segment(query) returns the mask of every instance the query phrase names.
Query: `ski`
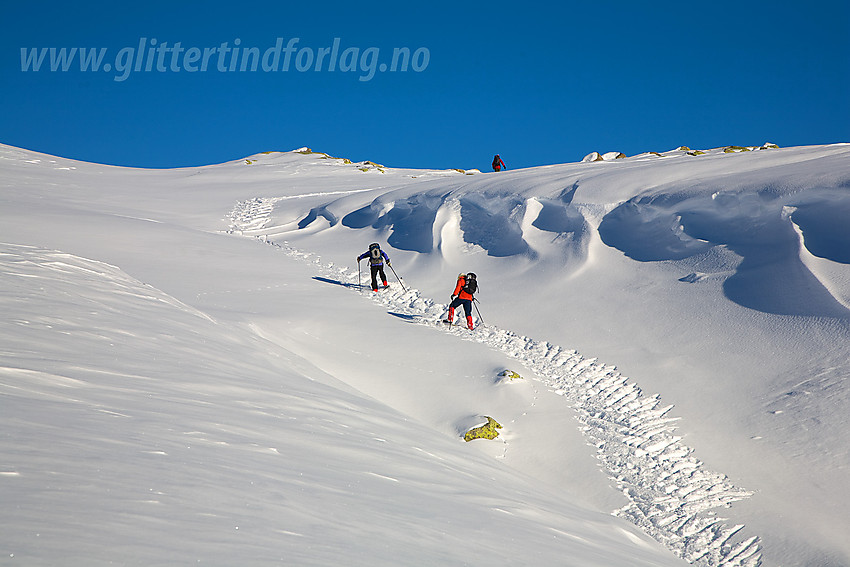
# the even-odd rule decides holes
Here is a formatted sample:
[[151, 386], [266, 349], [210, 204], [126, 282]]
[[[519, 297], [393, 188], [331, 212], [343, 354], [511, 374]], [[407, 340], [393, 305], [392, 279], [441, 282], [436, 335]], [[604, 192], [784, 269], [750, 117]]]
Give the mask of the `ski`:
[[[437, 322], [438, 325], [441, 324], [452, 327], [457, 327], [466, 328], [468, 329], [467, 325], [464, 323], [457, 323], [451, 322], [445, 319], [444, 319]], [[470, 331], [475, 330], [473, 329], [469, 329]]]

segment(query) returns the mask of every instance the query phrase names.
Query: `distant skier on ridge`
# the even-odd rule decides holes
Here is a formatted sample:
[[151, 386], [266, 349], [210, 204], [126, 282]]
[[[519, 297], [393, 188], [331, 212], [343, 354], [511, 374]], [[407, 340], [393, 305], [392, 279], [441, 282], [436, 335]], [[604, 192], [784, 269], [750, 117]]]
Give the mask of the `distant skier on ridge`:
[[501, 170], [502, 168], [507, 169], [499, 154], [496, 154], [493, 159], [492, 166], [494, 171], [497, 172]]
[[454, 319], [455, 309], [462, 305], [466, 316], [467, 325], [468, 329], [473, 330], [472, 309], [473, 294], [477, 291], [477, 277], [475, 273], [470, 272], [466, 274], [461, 273], [458, 277], [456, 286], [451, 296], [452, 300], [449, 309], [447, 318], [444, 322], [450, 324], [454, 324]]
[[358, 267], [359, 272], [359, 264], [362, 259], [369, 258], [372, 290], [378, 292], [377, 276], [379, 273], [384, 287], [388, 287], [387, 278], [384, 271], [384, 261], [386, 261], [387, 265], [391, 266], [390, 260], [388, 256], [380, 247], [379, 243], [372, 243], [366, 252], [357, 257]]

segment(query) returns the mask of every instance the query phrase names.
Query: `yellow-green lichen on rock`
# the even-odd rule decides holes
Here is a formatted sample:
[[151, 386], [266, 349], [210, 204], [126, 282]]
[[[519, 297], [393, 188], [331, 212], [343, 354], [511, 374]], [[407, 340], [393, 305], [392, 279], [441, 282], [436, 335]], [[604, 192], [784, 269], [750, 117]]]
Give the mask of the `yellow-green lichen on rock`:
[[[303, 155], [307, 155], [318, 156], [318, 159], [322, 159], [335, 160], [341, 161], [345, 165], [350, 165], [354, 163], [348, 158], [341, 158], [330, 155], [324, 152], [315, 151], [308, 147], [304, 147], [293, 151], [293, 153], [298, 153]], [[367, 171], [368, 169], [361, 168], [362, 171]], [[367, 162], [364, 164], [371, 164], [372, 162]], [[379, 164], [373, 164], [377, 166]]]
[[521, 380], [524, 378], [517, 373], [511, 370], [506, 369], [497, 376], [503, 377], [510, 381], [517, 380]]
[[488, 420], [486, 424], [470, 429], [464, 436], [464, 440], [468, 442], [477, 439], [495, 439], [499, 434], [497, 430], [503, 427], [490, 416], [484, 416]]
[[319, 153], [320, 155], [319, 159], [323, 159], [338, 160], [343, 162], [343, 164], [349, 164], [353, 163], [347, 158], [338, 158], [322, 152], [313, 152], [315, 153]]
[[385, 166], [368, 160], [360, 163], [358, 169], [364, 172], [373, 171], [377, 171], [381, 173], [385, 173]]

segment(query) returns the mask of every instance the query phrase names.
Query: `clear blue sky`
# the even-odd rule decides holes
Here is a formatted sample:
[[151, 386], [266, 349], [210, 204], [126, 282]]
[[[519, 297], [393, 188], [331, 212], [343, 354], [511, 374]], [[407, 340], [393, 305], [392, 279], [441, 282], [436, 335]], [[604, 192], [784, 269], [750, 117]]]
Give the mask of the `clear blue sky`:
[[[0, 143], [88, 161], [145, 167], [170, 167], [216, 163], [268, 150], [288, 150], [303, 146], [356, 160], [370, 159], [389, 166], [487, 169], [494, 153], [500, 153], [509, 168], [576, 161], [591, 151], [662, 151], [681, 145], [700, 148], [773, 142], [782, 146], [850, 142], [850, 4], [846, 0], [746, 2], [414, 2], [317, 2], [5, 2], [0, 10]], [[78, 50], [68, 71], [50, 71], [50, 52], [46, 50], [40, 70], [23, 71], [21, 49], [70, 48], [106, 49], [99, 71], [81, 71]], [[293, 43], [289, 70], [269, 71], [251, 54], [235, 61], [235, 71], [229, 71], [233, 48], [255, 48], [272, 69], [277, 39]], [[389, 70], [394, 47], [418, 53], [418, 70]], [[340, 38], [333, 71], [329, 70], [334, 39]], [[321, 49], [327, 49], [320, 70], [315, 70]], [[207, 70], [200, 69], [207, 48]]]

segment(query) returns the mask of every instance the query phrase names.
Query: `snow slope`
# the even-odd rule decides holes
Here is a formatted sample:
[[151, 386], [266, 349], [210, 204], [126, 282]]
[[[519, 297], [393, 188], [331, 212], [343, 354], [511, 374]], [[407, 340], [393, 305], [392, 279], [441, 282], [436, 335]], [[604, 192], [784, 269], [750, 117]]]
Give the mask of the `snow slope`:
[[[357, 564], [675, 565], [679, 557], [703, 565], [850, 565], [847, 474], [848, 356], [850, 321], [850, 230], [850, 145], [803, 148], [666, 153], [489, 174], [479, 172], [395, 170], [308, 152], [272, 152], [217, 166], [158, 171], [105, 167], [0, 146], [0, 264], [3, 344], [0, 497], [16, 511], [3, 519], [0, 561], [47, 565], [68, 556], [75, 563], [329, 564], [342, 558]], [[477, 272], [484, 325], [473, 332], [436, 327], [458, 272]], [[373, 240], [383, 243], [403, 281], [374, 296], [360, 289], [354, 258]], [[496, 440], [463, 443], [461, 434], [490, 415], [504, 426]], [[523, 381], [499, 376], [505, 368], [520, 372]]]

